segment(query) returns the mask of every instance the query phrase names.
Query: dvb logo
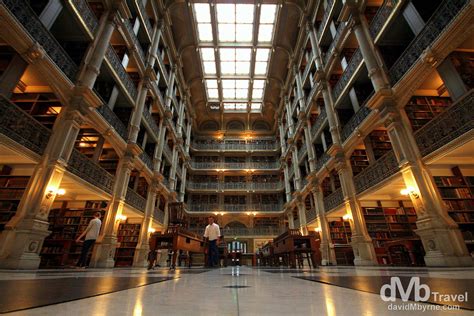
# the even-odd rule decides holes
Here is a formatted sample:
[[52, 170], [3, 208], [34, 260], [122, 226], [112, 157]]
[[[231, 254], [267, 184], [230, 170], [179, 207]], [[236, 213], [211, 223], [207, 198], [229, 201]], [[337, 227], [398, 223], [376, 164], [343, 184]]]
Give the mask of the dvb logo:
[[[414, 290], [414, 301], [427, 301], [431, 295], [431, 291], [428, 285], [420, 283], [420, 277], [411, 277], [410, 281], [405, 291], [404, 287], [399, 277], [391, 277], [391, 282], [382, 286], [380, 290], [380, 295], [383, 301], [388, 302], [390, 301], [393, 302], [396, 300], [396, 292], [398, 288], [400, 295], [401, 299], [405, 302], [409, 300], [410, 295]], [[389, 291], [389, 295], [387, 295], [387, 291]]]

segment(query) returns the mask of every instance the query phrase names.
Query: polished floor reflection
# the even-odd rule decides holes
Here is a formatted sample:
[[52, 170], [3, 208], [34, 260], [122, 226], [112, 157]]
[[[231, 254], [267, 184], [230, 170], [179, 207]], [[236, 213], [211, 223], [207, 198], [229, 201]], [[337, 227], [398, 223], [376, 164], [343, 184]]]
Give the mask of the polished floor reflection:
[[391, 276], [399, 276], [406, 290], [408, 280], [413, 276], [419, 277], [423, 284], [432, 285], [438, 292], [448, 288], [446, 295], [468, 290], [474, 301], [474, 293], [470, 293], [469, 284], [474, 280], [474, 269], [425, 269], [347, 268], [322, 268], [314, 270], [258, 269], [247, 267], [228, 267], [214, 270], [186, 269], [171, 272], [165, 269], [149, 271], [138, 269], [90, 270], [59, 270], [23, 272], [0, 271], [0, 283], [2, 295], [8, 291], [16, 294], [0, 301], [0, 312], [18, 310], [7, 315], [177, 315], [392, 315], [408, 314], [413, 315], [474, 315], [469, 304], [459, 304], [464, 309], [452, 310], [442, 305], [418, 303], [414, 311], [393, 311], [393, 305], [402, 306], [415, 303], [412, 301], [404, 302], [398, 298], [394, 303], [382, 301], [378, 290], [385, 280], [389, 284]]

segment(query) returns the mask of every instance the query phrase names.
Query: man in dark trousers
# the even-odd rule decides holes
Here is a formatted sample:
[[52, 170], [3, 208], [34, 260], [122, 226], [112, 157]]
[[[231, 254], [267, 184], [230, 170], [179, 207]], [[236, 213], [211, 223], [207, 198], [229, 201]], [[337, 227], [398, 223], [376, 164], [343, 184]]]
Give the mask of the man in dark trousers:
[[208, 255], [208, 267], [218, 267], [219, 254], [218, 251], [217, 243], [220, 236], [220, 230], [219, 226], [214, 221], [214, 217], [210, 216], [208, 219], [208, 223], [209, 223], [206, 227], [204, 235], [208, 240], [209, 244]]
[[92, 249], [94, 245], [97, 238], [98, 238], [102, 222], [100, 221], [101, 216], [101, 212], [96, 212], [93, 219], [89, 223], [86, 229], [82, 233], [76, 240], [77, 243], [81, 242], [81, 240], [85, 235], [85, 240], [83, 244], [80, 257], [77, 263], [77, 267], [85, 267], [87, 264], [88, 254], [90, 249]]

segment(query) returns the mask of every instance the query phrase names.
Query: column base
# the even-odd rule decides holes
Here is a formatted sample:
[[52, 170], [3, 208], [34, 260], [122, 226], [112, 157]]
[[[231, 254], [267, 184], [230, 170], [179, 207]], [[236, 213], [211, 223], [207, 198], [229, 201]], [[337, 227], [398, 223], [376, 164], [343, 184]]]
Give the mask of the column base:
[[48, 229], [49, 223], [38, 219], [25, 219], [16, 227], [12, 228], [8, 228], [0, 234], [0, 268], [7, 269], [24, 269], [22, 270], [36, 269], [40, 266], [41, 258], [39, 254], [41, 251], [44, 239], [51, 233]]
[[333, 247], [327, 242], [321, 242], [320, 244], [321, 260], [321, 265], [324, 266], [335, 265], [337, 264], [336, 260], [335, 251]]
[[117, 239], [114, 235], [109, 237], [106, 237], [99, 243], [95, 245], [91, 260], [89, 266], [96, 268], [112, 268], [115, 266], [115, 262], [114, 258], [116, 249], [118, 246]]
[[134, 258], [133, 263], [133, 267], [143, 268], [148, 266], [147, 258], [150, 250], [148, 245], [138, 248], [138, 246], [135, 250]]
[[474, 260], [469, 254], [465, 244], [464, 240], [460, 231], [456, 225], [445, 224], [440, 221], [437, 221], [433, 218], [428, 217], [417, 220], [417, 225], [418, 229], [414, 231], [421, 238], [425, 252], [425, 256], [424, 258], [426, 266], [454, 267], [459, 266], [474, 266]]
[[378, 265], [378, 263], [376, 255], [372, 241], [370, 239], [368, 240], [363, 236], [352, 236], [352, 240], [351, 245], [353, 249], [355, 259], [354, 260], [354, 265], [359, 266], [371, 266]]

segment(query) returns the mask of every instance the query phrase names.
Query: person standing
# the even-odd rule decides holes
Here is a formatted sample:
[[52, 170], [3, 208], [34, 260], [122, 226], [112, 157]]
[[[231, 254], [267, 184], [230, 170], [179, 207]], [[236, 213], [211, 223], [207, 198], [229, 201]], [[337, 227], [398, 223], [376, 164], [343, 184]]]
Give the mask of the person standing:
[[87, 264], [88, 254], [90, 249], [92, 249], [99, 235], [100, 230], [102, 222], [100, 221], [101, 216], [101, 212], [96, 212], [93, 219], [89, 223], [87, 227], [76, 240], [77, 243], [81, 242], [81, 240], [85, 235], [85, 240], [83, 244], [80, 257], [77, 263], [77, 267], [85, 267]]
[[208, 267], [217, 267], [218, 265], [219, 254], [218, 251], [217, 242], [220, 236], [220, 230], [219, 225], [214, 222], [214, 217], [210, 216], [208, 219], [208, 223], [205, 230], [204, 237], [208, 239], [209, 244], [208, 253]]

